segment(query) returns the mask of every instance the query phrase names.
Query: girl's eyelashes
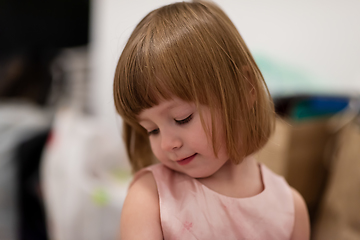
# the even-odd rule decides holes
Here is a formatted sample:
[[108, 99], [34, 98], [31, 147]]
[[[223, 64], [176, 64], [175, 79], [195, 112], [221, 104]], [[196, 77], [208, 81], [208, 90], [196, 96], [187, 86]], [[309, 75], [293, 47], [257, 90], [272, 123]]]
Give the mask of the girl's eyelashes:
[[178, 120], [174, 119], [177, 124], [182, 125], [180, 124], [185, 124], [191, 121], [193, 116], [193, 114], [190, 114], [189, 116], [181, 120]]
[[153, 130], [148, 132], [148, 135], [155, 135], [159, 133], [159, 129], [158, 128]]
[[[191, 121], [193, 116], [193, 114], [190, 114], [189, 116], [183, 119], [179, 120], [174, 119], [176, 123], [176, 124], [180, 125], [185, 124]], [[156, 129], [149, 131], [148, 132], [149, 137], [151, 135], [156, 135], [160, 132], [159, 128], [156, 128]]]

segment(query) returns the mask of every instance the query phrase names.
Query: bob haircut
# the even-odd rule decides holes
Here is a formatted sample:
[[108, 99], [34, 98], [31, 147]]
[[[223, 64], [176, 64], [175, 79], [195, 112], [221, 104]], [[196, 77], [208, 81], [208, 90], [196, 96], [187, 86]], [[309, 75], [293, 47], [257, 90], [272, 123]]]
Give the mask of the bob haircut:
[[244, 157], [257, 151], [266, 144], [274, 128], [274, 109], [272, 100], [262, 75], [245, 43], [236, 28], [231, 21], [221, 9], [213, 3], [200, 1], [192, 2], [179, 2], [156, 9], [143, 18], [133, 31], [118, 61], [113, 86], [115, 106], [124, 121], [123, 130], [127, 153], [134, 172], [154, 163], [156, 159], [152, 153], [147, 132], [138, 123], [137, 116], [143, 110], [159, 104], [163, 100], [167, 100], [176, 97], [188, 102], [194, 102], [197, 106], [206, 104], [210, 109], [212, 122], [212, 126], [205, 126], [201, 113], [200, 115], [204, 129], [211, 138], [215, 156], [218, 152], [215, 119], [221, 119], [226, 138], [226, 145], [229, 158], [236, 164], [240, 163]]

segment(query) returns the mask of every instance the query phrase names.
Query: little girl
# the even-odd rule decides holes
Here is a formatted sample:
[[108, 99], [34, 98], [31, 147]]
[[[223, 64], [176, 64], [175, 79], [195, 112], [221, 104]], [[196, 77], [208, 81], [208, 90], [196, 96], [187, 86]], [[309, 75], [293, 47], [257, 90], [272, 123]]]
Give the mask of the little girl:
[[285, 239], [309, 239], [309, 222], [305, 204], [301, 196], [287, 184], [283, 178], [275, 174], [254, 159], [253, 154], [265, 145], [274, 128], [274, 113], [273, 104], [262, 75], [242, 38], [231, 21], [221, 9], [211, 2], [194, 1], [171, 4], [152, 11], [138, 24], [129, 39], [119, 59], [114, 82], [114, 96], [116, 108], [124, 121], [124, 136], [128, 155], [135, 175], [124, 204], [122, 212], [120, 230], [122, 240], [135, 239], [182, 239], [186, 240], [199, 239], [209, 240], [238, 239], [280, 240]]

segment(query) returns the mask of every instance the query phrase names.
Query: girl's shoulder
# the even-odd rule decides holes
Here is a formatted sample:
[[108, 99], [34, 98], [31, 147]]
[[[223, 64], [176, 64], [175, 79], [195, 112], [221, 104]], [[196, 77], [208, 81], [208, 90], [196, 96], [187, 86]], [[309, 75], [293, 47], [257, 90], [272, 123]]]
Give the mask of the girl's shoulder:
[[164, 164], [158, 163], [142, 169], [136, 173], [130, 185], [130, 188], [141, 179], [146, 178], [152, 177], [152, 181], [155, 185], [154, 189], [156, 190], [157, 196], [162, 197], [163, 193], [167, 192], [171, 189], [177, 189], [181, 182], [181, 189], [186, 181], [189, 184], [193, 179], [186, 175], [175, 171], [165, 166]]
[[[273, 172], [264, 165], [262, 165], [262, 169], [267, 177], [269, 182], [271, 181], [273, 186], [272, 189], [278, 197], [279, 190], [283, 189], [290, 193], [291, 204], [294, 212], [294, 220], [292, 232], [291, 236], [291, 240], [297, 240], [310, 239], [310, 224], [308, 212], [305, 201], [299, 192], [293, 188], [286, 182], [285, 178]], [[278, 198], [281, 199], [283, 198]]]
[[165, 178], [172, 174], [174, 172], [160, 163], [159, 164], [155, 164], [142, 169], [135, 174], [133, 179], [131, 183], [130, 184], [130, 188], [131, 188], [133, 184], [134, 184], [141, 179], [145, 178], [145, 179], [150, 177], [148, 176], [152, 176], [152, 178], [154, 181], [156, 187], [156, 182], [158, 181], [159, 175], [161, 178], [161, 176]]
[[122, 210], [120, 228], [121, 239], [163, 239], [160, 221], [160, 217], [159, 200], [157, 192], [157, 186], [153, 175], [151, 172], [144, 169], [137, 173], [132, 183], [129, 188]]
[[308, 211], [306, 205], [306, 204], [303, 198], [298, 191], [292, 188], [291, 188], [294, 201], [295, 217], [293, 230], [291, 240], [297, 240], [310, 239], [310, 223]]

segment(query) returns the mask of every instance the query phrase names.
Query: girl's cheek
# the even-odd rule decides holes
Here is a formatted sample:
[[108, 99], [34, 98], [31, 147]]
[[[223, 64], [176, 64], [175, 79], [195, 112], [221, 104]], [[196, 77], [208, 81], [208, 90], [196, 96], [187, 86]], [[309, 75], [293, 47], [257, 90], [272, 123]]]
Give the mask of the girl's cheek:
[[150, 145], [153, 153], [157, 158], [161, 157], [159, 155], [159, 147], [156, 143], [156, 141], [150, 141]]
[[153, 141], [150, 140], [150, 146], [153, 153], [155, 154], [156, 150], [155, 147], [155, 143], [154, 145]]

